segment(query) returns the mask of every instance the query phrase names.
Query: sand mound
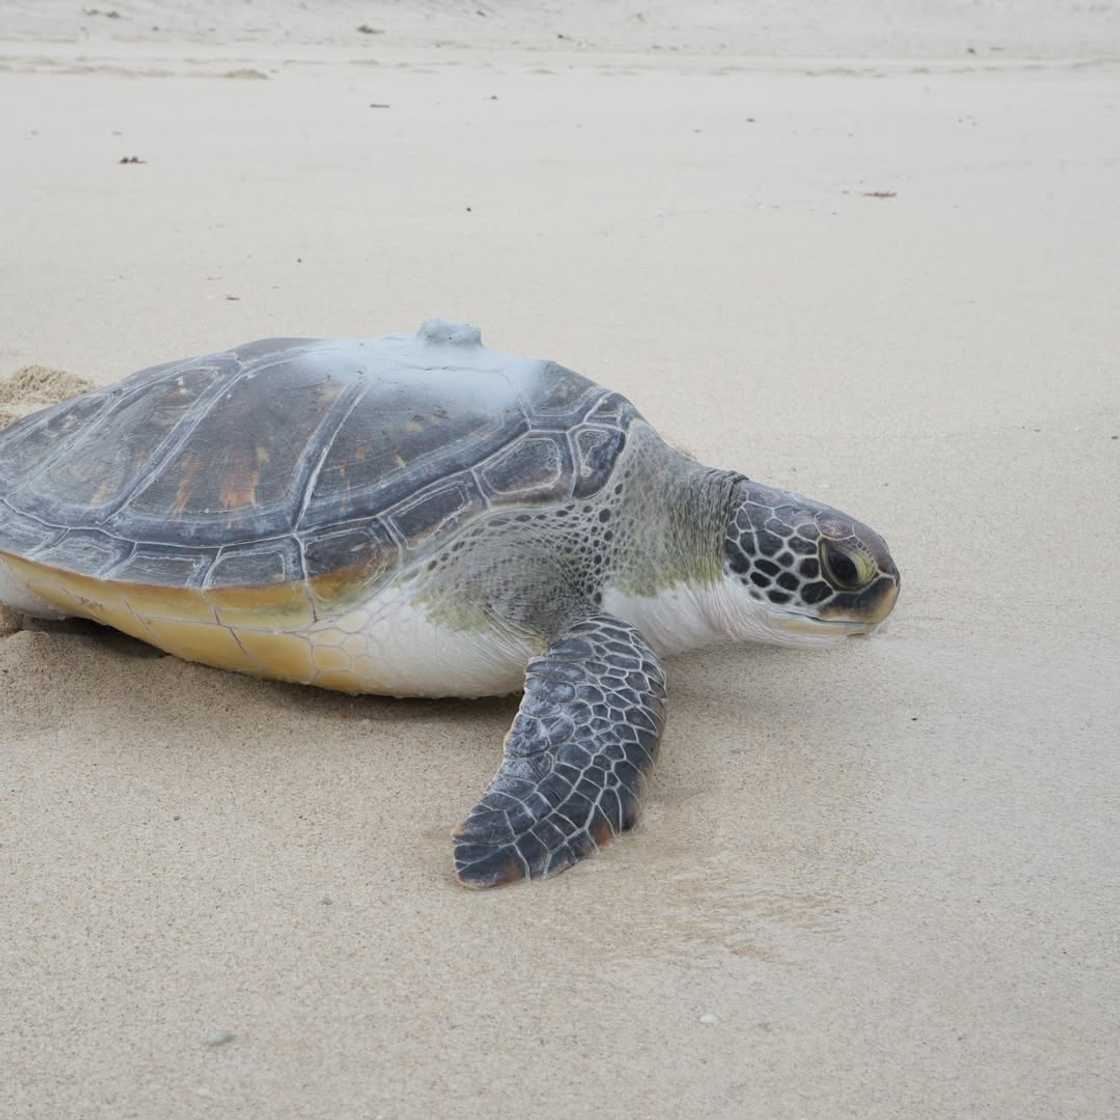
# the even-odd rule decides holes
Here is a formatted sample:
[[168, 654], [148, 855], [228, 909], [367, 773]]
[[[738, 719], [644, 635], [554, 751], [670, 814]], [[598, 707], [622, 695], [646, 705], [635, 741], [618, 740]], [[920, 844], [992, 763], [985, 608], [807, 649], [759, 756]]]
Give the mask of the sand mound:
[[6, 379], [0, 379], [0, 430], [39, 409], [88, 391], [95, 387], [93, 383], [68, 372], [34, 364], [23, 367]]
[[[37, 410], [95, 388], [93, 383], [70, 373], [39, 365], [30, 365], [20, 369], [8, 378], [0, 380], [0, 431]], [[15, 632], [20, 628], [20, 614], [0, 604], [0, 638]]]

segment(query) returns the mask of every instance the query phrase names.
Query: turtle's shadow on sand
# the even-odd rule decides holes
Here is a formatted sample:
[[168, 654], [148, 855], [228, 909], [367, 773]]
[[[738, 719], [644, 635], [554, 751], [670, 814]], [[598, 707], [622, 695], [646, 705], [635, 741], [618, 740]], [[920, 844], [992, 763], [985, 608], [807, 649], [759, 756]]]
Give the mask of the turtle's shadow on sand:
[[167, 656], [162, 650], [113, 628], [87, 619], [75, 618], [53, 620], [25, 617], [22, 628], [26, 631], [36, 631], [82, 637], [103, 648], [121, 656], [140, 659], [155, 659]]

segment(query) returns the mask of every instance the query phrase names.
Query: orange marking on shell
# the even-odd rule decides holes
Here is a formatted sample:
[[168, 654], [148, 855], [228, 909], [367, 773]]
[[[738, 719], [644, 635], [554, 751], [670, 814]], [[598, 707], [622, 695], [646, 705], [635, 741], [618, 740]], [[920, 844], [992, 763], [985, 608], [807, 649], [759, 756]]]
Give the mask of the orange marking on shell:
[[205, 466], [205, 462], [198, 456], [193, 453], [187, 453], [184, 458], [182, 469], [182, 475], [177, 489], [175, 502], [172, 507], [171, 513], [176, 516], [182, 515], [189, 503], [192, 489], [196, 478]]
[[230, 453], [231, 461], [224, 477], [220, 496], [223, 507], [227, 509], [237, 509], [256, 504], [256, 490], [260, 475], [259, 463], [251, 462], [248, 450], [235, 450]]

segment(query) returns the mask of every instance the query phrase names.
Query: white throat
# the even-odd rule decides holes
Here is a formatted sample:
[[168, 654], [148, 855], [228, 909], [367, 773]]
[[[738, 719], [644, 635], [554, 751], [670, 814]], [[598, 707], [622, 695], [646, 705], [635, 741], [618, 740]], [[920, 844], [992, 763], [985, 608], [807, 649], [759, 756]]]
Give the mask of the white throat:
[[724, 578], [714, 583], [702, 585], [680, 584], [651, 596], [637, 597], [611, 587], [604, 591], [603, 608], [638, 628], [657, 653], [670, 655], [723, 642], [744, 641], [786, 646], [817, 647], [832, 645], [844, 636], [840, 631], [833, 632], [748, 597], [736, 579]]
[[604, 590], [603, 609], [636, 626], [658, 654], [669, 655], [734, 639], [735, 635], [722, 625], [725, 613], [720, 604], [722, 589], [715, 585], [698, 586], [682, 583], [651, 596], [633, 596], [614, 588]]

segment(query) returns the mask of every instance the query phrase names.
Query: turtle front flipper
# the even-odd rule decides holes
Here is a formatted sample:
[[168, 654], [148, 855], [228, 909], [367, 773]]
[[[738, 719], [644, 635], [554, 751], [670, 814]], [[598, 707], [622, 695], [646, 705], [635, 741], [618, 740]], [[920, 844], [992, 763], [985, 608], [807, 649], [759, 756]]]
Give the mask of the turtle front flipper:
[[530, 661], [520, 710], [506, 739], [502, 765], [487, 791], [455, 835], [455, 867], [460, 883], [480, 889], [526, 878], [544, 878], [564, 870], [636, 822], [644, 775], [654, 762], [664, 722], [665, 676], [656, 656], [634, 627], [606, 613], [580, 617], [555, 637], [545, 655]]

